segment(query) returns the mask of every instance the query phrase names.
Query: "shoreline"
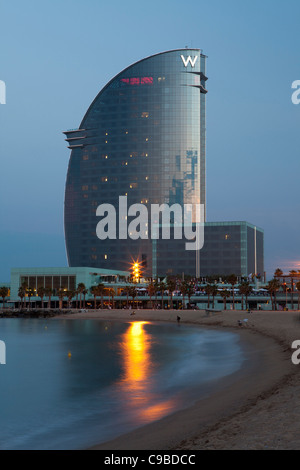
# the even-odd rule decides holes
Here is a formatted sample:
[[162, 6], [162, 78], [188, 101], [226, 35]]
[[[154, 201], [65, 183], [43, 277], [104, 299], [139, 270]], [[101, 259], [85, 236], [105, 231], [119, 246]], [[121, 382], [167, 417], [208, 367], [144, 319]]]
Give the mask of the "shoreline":
[[[242, 347], [246, 356], [246, 363], [242, 369], [230, 376], [220, 380], [211, 395], [198, 401], [159, 420], [138, 428], [116, 438], [92, 447], [93, 450], [163, 450], [238, 449], [300, 449], [300, 435], [298, 428], [300, 413], [296, 400], [300, 392], [300, 381], [297, 367], [291, 363], [291, 345], [293, 341], [300, 338], [300, 320], [299, 312], [267, 312], [225, 311], [207, 316], [204, 310], [135, 310], [135, 315], [131, 317], [130, 310], [87, 310], [87, 311], [60, 315], [53, 318], [62, 320], [81, 319], [93, 319], [129, 322], [143, 320], [158, 322], [175, 322], [179, 313], [181, 322], [206, 328], [231, 331], [239, 334]], [[247, 326], [238, 327], [238, 320], [248, 318]]]

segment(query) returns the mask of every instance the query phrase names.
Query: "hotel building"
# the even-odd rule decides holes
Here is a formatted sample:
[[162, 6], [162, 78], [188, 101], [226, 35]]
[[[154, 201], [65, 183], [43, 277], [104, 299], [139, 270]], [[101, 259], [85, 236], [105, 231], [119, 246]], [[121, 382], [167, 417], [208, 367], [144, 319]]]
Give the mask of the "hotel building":
[[[263, 231], [245, 222], [206, 223], [206, 57], [200, 49], [189, 49], [185, 48], [157, 54], [134, 63], [115, 76], [98, 94], [88, 109], [79, 127], [65, 132], [66, 140], [71, 151], [65, 191], [65, 238], [69, 267], [92, 267], [128, 271], [134, 261], [139, 260], [143, 266], [144, 275], [154, 277], [182, 273], [198, 276], [233, 273], [244, 276], [252, 272], [263, 272]], [[120, 196], [127, 196], [127, 205], [142, 204], [149, 208], [153, 204], [180, 204], [202, 204], [204, 211], [204, 247], [200, 251], [185, 251], [185, 239], [152, 240], [150, 226], [147, 239], [132, 240], [129, 233], [126, 239], [98, 239], [96, 229], [99, 219], [95, 213], [101, 204], [109, 204], [118, 209]], [[117, 232], [124, 221], [117, 218]]]

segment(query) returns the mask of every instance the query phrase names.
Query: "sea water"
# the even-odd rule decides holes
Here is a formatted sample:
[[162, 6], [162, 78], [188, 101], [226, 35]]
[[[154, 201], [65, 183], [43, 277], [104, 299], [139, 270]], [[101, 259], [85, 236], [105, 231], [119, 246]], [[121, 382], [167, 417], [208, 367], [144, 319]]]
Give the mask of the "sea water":
[[244, 359], [238, 335], [230, 332], [221, 332], [188, 325], [134, 321], [129, 323], [92, 320], [0, 319], [0, 338], [6, 344], [6, 364], [0, 366], [0, 449], [80, 449], [104, 442], [146, 424], [159, 419], [177, 410], [190, 405], [202, 396], [222, 378], [230, 375], [240, 369]]

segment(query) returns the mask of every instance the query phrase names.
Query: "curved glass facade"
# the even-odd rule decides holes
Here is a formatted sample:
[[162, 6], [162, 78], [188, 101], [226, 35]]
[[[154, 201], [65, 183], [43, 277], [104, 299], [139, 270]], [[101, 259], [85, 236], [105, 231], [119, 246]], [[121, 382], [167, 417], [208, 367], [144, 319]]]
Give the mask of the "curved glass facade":
[[146, 274], [152, 275], [152, 264], [153, 248], [151, 238], [142, 240], [97, 239], [96, 228], [99, 219], [96, 215], [96, 209], [101, 204], [108, 203], [119, 209], [119, 196], [128, 196], [128, 206], [138, 203], [148, 207], [152, 204], [201, 204], [205, 204], [205, 120], [206, 74], [205, 66], [206, 56], [198, 49], [184, 49], [165, 52], [142, 60], [128, 67], [109, 82], [97, 96], [89, 108], [78, 129], [65, 132], [71, 153], [66, 183], [65, 202], [65, 236], [69, 266], [88, 266], [127, 270], [136, 258], [143, 262]]

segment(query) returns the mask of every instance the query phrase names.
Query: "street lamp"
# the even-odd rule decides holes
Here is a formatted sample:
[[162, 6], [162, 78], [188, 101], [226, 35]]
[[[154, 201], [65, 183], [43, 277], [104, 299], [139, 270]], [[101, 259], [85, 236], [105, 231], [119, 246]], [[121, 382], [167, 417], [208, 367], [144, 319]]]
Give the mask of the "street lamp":
[[139, 262], [137, 261], [135, 261], [132, 266], [132, 269], [133, 273], [132, 273], [134, 281], [137, 283], [138, 283], [141, 276], [141, 267]]

